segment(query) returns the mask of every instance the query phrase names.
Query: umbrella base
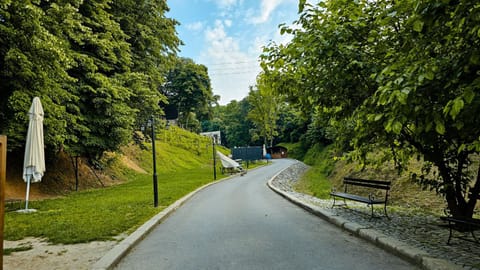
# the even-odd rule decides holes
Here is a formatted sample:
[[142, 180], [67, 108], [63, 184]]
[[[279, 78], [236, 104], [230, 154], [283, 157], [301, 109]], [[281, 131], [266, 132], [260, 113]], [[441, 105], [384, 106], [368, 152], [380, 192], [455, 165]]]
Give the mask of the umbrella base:
[[21, 213], [33, 213], [38, 211], [35, 209], [19, 209], [21, 210], [17, 210], [16, 212]]

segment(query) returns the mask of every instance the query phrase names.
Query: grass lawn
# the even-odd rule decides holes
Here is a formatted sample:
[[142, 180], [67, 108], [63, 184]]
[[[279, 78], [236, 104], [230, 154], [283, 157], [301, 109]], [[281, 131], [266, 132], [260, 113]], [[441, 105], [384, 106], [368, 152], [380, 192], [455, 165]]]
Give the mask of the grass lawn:
[[[338, 161], [334, 161], [332, 153], [333, 147], [331, 146], [324, 147], [320, 145], [313, 145], [305, 155], [303, 161], [311, 167], [295, 185], [294, 190], [323, 199], [330, 199], [329, 194], [333, 186], [339, 190], [343, 189], [342, 181], [344, 176], [352, 176], [367, 179], [387, 180], [392, 181], [392, 186], [389, 195], [388, 208], [393, 212], [398, 211], [405, 212], [432, 213], [438, 215], [442, 215], [446, 206], [444, 199], [433, 191], [428, 190], [424, 190], [419, 186], [411, 181], [408, 171], [400, 176], [392, 164], [385, 164], [378, 168], [368, 167], [362, 170], [358, 163], [349, 163], [342, 160]], [[421, 168], [421, 163], [416, 163], [413, 161], [409, 169]]]
[[322, 169], [314, 166], [309, 169], [299, 180], [294, 187], [296, 191], [323, 199], [329, 199], [331, 195], [329, 195], [332, 186], [330, 182]]
[[328, 176], [334, 167], [334, 163], [331, 158], [329, 152], [332, 147], [325, 148], [318, 144], [313, 146], [311, 150], [305, 155], [304, 160], [305, 163], [311, 166], [311, 167], [299, 180], [295, 186], [295, 190], [299, 192], [307, 194], [323, 199], [327, 199], [331, 196], [329, 194], [331, 190], [332, 186], [331, 182], [328, 178]]
[[[199, 187], [213, 181], [212, 160], [212, 151], [207, 147], [209, 140], [196, 135], [174, 130], [175, 136], [183, 138], [174, 144], [157, 140], [157, 154], [159, 202], [159, 207], [153, 208], [153, 189], [151, 169], [152, 165], [151, 151], [145, 150], [137, 151], [134, 158], [149, 174], [141, 173], [119, 166], [112, 170], [123, 179], [128, 179], [125, 183], [105, 188], [74, 192], [61, 198], [30, 202], [29, 207], [39, 210], [35, 213], [25, 214], [14, 212], [7, 212], [5, 216], [5, 224], [4, 239], [9, 240], [18, 240], [29, 236], [43, 238], [54, 244], [60, 243], [67, 244], [87, 242], [97, 240], [108, 240], [120, 234], [132, 232], [150, 218], [180, 198]], [[226, 176], [217, 173], [217, 180]]]
[[35, 213], [25, 214], [13, 212], [7, 213], [5, 217], [5, 240], [17, 240], [29, 236], [45, 238], [54, 243], [76, 243], [97, 240], [107, 240], [124, 232], [131, 232], [150, 218], [181, 197], [212, 180], [211, 167], [201, 169], [163, 174], [158, 176], [159, 200], [159, 208], [153, 208], [153, 188], [151, 175], [133, 175], [135, 180], [124, 184], [107, 188], [74, 193], [64, 198], [30, 202], [30, 207], [39, 210]]

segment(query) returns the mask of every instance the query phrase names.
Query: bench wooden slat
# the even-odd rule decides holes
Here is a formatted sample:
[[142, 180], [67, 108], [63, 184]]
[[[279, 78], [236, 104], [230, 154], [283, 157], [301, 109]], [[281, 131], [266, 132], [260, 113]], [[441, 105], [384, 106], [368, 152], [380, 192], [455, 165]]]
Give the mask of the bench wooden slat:
[[480, 219], [471, 218], [467, 218], [463, 219], [451, 217], [447, 217], [443, 216], [445, 217], [441, 217], [442, 220], [449, 221], [457, 223], [461, 223], [478, 227], [480, 228]]
[[374, 199], [372, 200], [366, 197], [361, 196], [353, 194], [346, 193], [340, 192], [332, 192], [331, 195], [335, 196], [352, 200], [362, 202], [369, 204], [384, 204], [385, 202], [385, 200], [378, 199]]
[[372, 188], [379, 189], [390, 190], [390, 186], [388, 185], [378, 185], [366, 183], [356, 182], [344, 181], [344, 184], [347, 184], [359, 186]]
[[355, 182], [356, 181], [364, 183], [368, 183], [384, 185], [391, 185], [391, 181], [378, 180], [374, 180], [364, 179], [348, 177], [344, 177], [344, 181], [351, 181]]
[[390, 188], [391, 182], [375, 180], [367, 180], [351, 178], [344, 178], [343, 184], [348, 184], [366, 187], [381, 189], [389, 190]]
[[[372, 180], [363, 179], [348, 177], [344, 177], [343, 182], [344, 188], [345, 188], [344, 192], [340, 192], [332, 191], [330, 194], [334, 199], [332, 207], [334, 207], [336, 202], [335, 198], [337, 197], [356, 201], [365, 203], [371, 206], [372, 217], [374, 217], [373, 208], [373, 204], [384, 204], [384, 212], [386, 217], [388, 218], [386, 208], [390, 187], [391, 183], [390, 181]], [[385, 190], [385, 197], [381, 199], [371, 197], [367, 197], [354, 194], [350, 193], [347, 193], [347, 186], [359, 186], [367, 188], [376, 189], [380, 189]], [[346, 205], [346, 203], [343, 204]]]

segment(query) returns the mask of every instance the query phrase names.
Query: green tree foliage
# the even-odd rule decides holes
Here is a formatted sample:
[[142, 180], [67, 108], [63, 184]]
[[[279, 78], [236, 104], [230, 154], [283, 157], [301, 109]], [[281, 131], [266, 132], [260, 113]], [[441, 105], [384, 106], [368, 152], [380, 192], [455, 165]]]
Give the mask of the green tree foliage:
[[175, 31], [176, 21], [165, 17], [168, 8], [165, 1], [94, 0], [90, 1], [74, 0], [29, 0], [7, 1], [0, 3], [0, 132], [9, 135], [9, 150], [20, 151], [23, 146], [28, 118], [26, 114], [34, 95], [41, 98], [45, 112], [45, 142], [48, 150], [55, 151], [62, 149], [73, 155], [79, 155], [97, 159], [106, 151], [114, 151], [129, 141], [134, 129], [139, 127], [148, 116], [162, 114], [158, 104], [162, 97], [159, 91], [167, 70], [171, 64], [180, 43]]
[[212, 107], [212, 119], [202, 121], [201, 124], [201, 128], [202, 132], [219, 131], [221, 131], [223, 138], [225, 135], [225, 127], [226, 123], [224, 121], [224, 106], [221, 106], [217, 104], [217, 105]]
[[179, 120], [181, 124], [186, 125], [195, 123], [195, 129], [199, 128], [199, 122], [211, 119], [212, 115], [212, 105], [216, 100], [213, 95], [207, 69], [204, 65], [194, 63], [193, 60], [186, 58], [179, 58], [174, 67], [168, 73], [166, 83], [162, 88], [163, 94], [168, 98], [168, 103], [176, 106], [179, 114]]
[[162, 114], [158, 105], [161, 102], [166, 102], [166, 97], [161, 94], [160, 89], [165, 82], [165, 75], [172, 67], [176, 58], [176, 53], [181, 42], [176, 34], [175, 27], [179, 24], [176, 20], [166, 17], [165, 13], [169, 11], [166, 1], [162, 0], [125, 0], [123, 1], [113, 1], [111, 4], [114, 17], [127, 37], [126, 41], [130, 44], [132, 59], [131, 71], [129, 75], [124, 77], [127, 87], [131, 89], [132, 95], [130, 99], [130, 103], [137, 111], [136, 127], [138, 128], [144, 125], [151, 116]]
[[252, 131], [252, 136], [253, 142], [259, 138], [263, 138], [263, 144], [270, 146], [273, 146], [273, 140], [278, 134], [277, 122], [279, 119], [280, 108], [283, 102], [281, 98], [278, 94], [274, 93], [267, 78], [262, 74], [260, 74], [257, 79], [257, 88], [251, 87], [247, 98], [250, 105], [251, 105], [251, 109], [248, 114], [248, 118], [254, 123], [255, 127]]
[[68, 92], [63, 86], [73, 82], [72, 78], [64, 71], [74, 65], [73, 57], [68, 54], [68, 45], [60, 38], [51, 33], [46, 27], [47, 16], [40, 6], [27, 0], [18, 1], [3, 1], [0, 5], [0, 133], [8, 135], [9, 143], [9, 149], [20, 149], [24, 144], [28, 119], [27, 113], [34, 96], [41, 96], [45, 114], [45, 143], [54, 149], [58, 149], [68, 137], [67, 123], [74, 122], [78, 117], [66, 109], [65, 104], [71, 104], [74, 108], [77, 97]]
[[85, 128], [74, 131], [78, 141], [71, 144], [71, 149], [78, 154], [85, 154], [90, 157], [96, 159], [100, 157], [104, 151], [114, 151], [129, 141], [133, 130], [134, 110], [129, 105], [129, 99], [132, 93], [124, 84], [122, 78], [129, 73], [129, 67], [131, 63], [130, 47], [126, 40], [126, 36], [120, 28], [119, 24], [114, 21], [112, 15], [109, 11], [109, 0], [97, 0], [93, 1], [86, 1], [79, 5], [78, 9], [83, 27], [74, 32], [69, 33], [68, 39], [75, 56], [77, 65], [68, 71], [76, 81], [71, 89], [80, 99], [79, 105], [82, 118], [79, 123]]
[[251, 139], [250, 130], [254, 128], [253, 123], [249, 120], [247, 116], [249, 111], [251, 110], [251, 106], [246, 97], [240, 101], [233, 100], [225, 106], [222, 106], [222, 118], [225, 129], [225, 142], [226, 146], [231, 147], [239, 146], [238, 147], [250, 145]]
[[[283, 142], [292, 143], [301, 141], [305, 139], [305, 135], [309, 123], [309, 119], [303, 115], [302, 115], [300, 111], [284, 101], [280, 107], [278, 119], [277, 124], [279, 132], [278, 133], [277, 142]], [[317, 139], [316, 142], [322, 139]]]
[[342, 0], [338, 1], [325, 1], [313, 6], [302, 1], [300, 8], [304, 10], [297, 22], [301, 27], [292, 28], [284, 27], [280, 31], [293, 34], [294, 38], [288, 45], [271, 44], [265, 50], [263, 68], [276, 84], [272, 86], [306, 111], [316, 110], [315, 116], [328, 125], [328, 130], [338, 142], [350, 142], [350, 157], [366, 161], [367, 153], [379, 147], [391, 149], [391, 157], [401, 169], [413, 153], [419, 153], [426, 162], [425, 170], [421, 176], [414, 178], [444, 194], [450, 211], [455, 216], [471, 217], [480, 189], [480, 172], [470, 170], [473, 158], [480, 153], [480, 120], [477, 116], [480, 109], [480, 98], [478, 94], [480, 87], [480, 5], [474, 1], [355, 1]]

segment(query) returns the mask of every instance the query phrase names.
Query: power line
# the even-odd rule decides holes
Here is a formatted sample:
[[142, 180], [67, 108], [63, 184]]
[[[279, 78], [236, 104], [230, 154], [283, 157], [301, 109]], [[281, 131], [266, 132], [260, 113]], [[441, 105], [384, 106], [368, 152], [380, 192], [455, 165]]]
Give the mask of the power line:
[[255, 60], [250, 60], [252, 61], [246, 61], [230, 62], [226, 62], [210, 64], [207, 66], [215, 66], [230, 65], [237, 64], [254, 63], [259, 63], [259, 62]]
[[256, 73], [260, 73], [260, 71], [250, 70], [251, 71], [234, 72], [223, 72], [215, 73], [215, 72], [208, 75], [214, 76], [225, 75], [236, 75], [245, 74]]
[[223, 68], [211, 69], [207, 70], [210, 72], [208, 73], [212, 72], [215, 73], [213, 72], [231, 71], [244, 71], [250, 70], [261, 69], [260, 66], [244, 66], [242, 67], [229, 67]]

